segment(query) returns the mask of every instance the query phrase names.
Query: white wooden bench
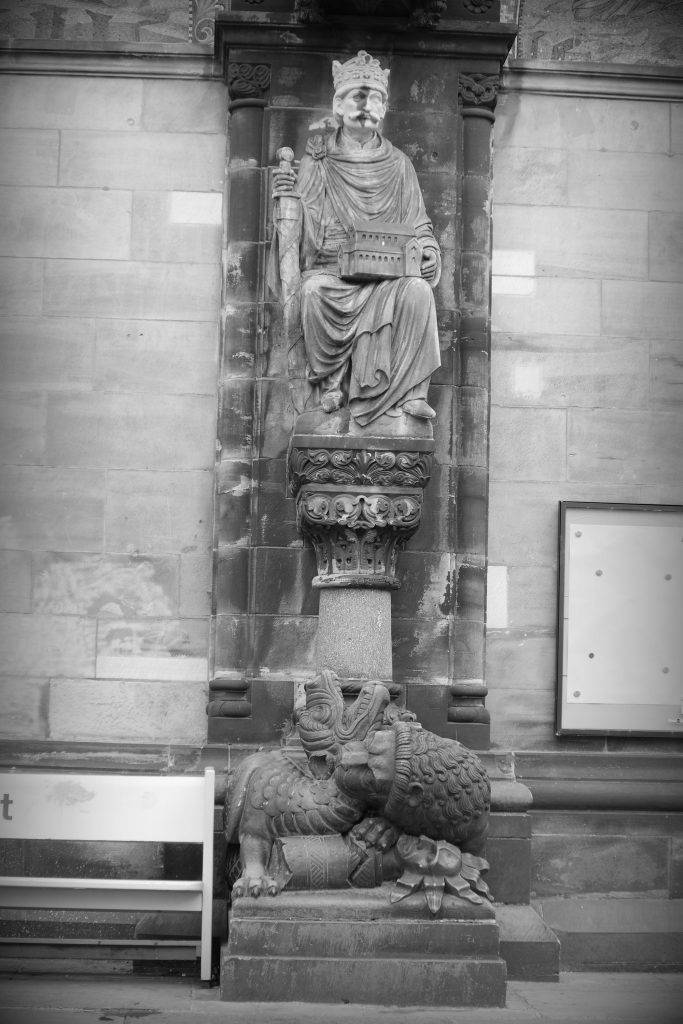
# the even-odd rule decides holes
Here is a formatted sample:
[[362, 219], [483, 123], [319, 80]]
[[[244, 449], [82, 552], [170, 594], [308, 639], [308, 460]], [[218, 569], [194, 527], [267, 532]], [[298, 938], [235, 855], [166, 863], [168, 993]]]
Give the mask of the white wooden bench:
[[211, 974], [212, 903], [213, 891], [213, 838], [215, 771], [209, 767], [202, 776], [168, 776], [9, 772], [0, 772], [0, 839], [192, 843], [203, 844], [202, 879], [196, 881], [0, 876], [0, 906], [7, 908], [37, 908], [83, 910], [201, 911], [201, 939], [168, 942], [153, 940], [106, 940], [106, 945], [190, 946], [201, 959], [201, 979], [209, 981]]

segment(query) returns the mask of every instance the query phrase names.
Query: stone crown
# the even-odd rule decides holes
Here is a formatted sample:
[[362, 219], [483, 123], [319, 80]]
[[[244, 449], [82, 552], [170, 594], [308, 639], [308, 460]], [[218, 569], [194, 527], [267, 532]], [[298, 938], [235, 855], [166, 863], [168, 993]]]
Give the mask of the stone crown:
[[378, 60], [362, 49], [357, 55], [344, 63], [333, 61], [332, 70], [335, 96], [346, 92], [359, 86], [365, 86], [379, 90], [386, 98], [388, 90], [389, 69], [382, 69]]

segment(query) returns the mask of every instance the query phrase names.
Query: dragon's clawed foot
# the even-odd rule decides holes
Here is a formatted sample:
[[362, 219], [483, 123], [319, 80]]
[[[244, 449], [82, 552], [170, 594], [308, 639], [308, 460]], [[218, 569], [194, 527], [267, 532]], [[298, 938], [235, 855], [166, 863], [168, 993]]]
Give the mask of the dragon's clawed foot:
[[232, 889], [232, 895], [233, 899], [245, 896], [257, 897], [263, 895], [273, 896], [277, 895], [281, 887], [275, 879], [267, 875], [255, 876], [242, 875], [235, 883]]

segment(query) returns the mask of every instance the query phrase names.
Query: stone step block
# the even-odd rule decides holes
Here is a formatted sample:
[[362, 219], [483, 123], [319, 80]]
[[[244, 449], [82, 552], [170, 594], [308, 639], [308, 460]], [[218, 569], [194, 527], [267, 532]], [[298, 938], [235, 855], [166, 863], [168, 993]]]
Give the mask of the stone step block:
[[506, 970], [504, 961], [496, 957], [478, 959], [365, 957], [360, 959], [231, 956], [224, 945], [221, 958], [221, 998], [226, 1001], [355, 1003], [388, 1006], [505, 1006]]
[[349, 959], [368, 957], [397, 957], [415, 955], [430, 957], [456, 957], [497, 956], [499, 948], [498, 925], [493, 921], [380, 921], [348, 922], [330, 918], [323, 922], [297, 922], [275, 921], [263, 918], [240, 922], [239, 926], [232, 925], [230, 933], [230, 955], [249, 957], [260, 955], [278, 957], [286, 956]]

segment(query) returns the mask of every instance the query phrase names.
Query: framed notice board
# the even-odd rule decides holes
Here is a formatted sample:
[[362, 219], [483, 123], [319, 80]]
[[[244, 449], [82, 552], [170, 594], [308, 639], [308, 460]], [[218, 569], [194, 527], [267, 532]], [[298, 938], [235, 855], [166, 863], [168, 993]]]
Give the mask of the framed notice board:
[[556, 734], [683, 735], [683, 506], [670, 506], [560, 502], [558, 637], [558, 688], [556, 716]]

